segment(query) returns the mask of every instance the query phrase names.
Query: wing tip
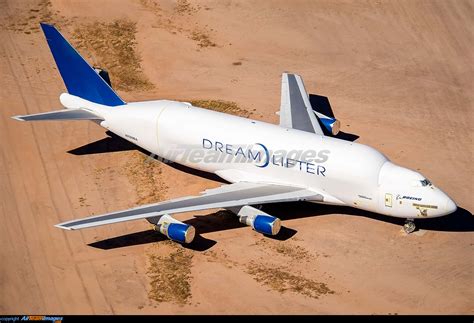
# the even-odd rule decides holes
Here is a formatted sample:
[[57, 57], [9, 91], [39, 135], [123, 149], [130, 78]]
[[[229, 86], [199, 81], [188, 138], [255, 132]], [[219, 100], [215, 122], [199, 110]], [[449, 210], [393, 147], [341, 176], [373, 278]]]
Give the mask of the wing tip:
[[70, 231], [74, 229], [72, 227], [68, 227], [63, 224], [65, 223], [62, 223], [54, 225], [56, 227], [61, 229]]
[[25, 119], [24, 121], [23, 116], [18, 115], [16, 116], [12, 116], [11, 118], [18, 121], [23, 121], [24, 123]]

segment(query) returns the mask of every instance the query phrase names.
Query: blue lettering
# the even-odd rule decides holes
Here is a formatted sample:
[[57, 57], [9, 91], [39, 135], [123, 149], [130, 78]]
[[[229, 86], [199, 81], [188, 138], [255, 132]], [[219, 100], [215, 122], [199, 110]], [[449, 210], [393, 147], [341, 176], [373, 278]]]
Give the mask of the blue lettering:
[[[286, 167], [289, 168], [294, 166], [295, 165], [294, 161], [296, 160], [288, 158], [286, 160]], [[291, 164], [290, 162], [291, 160]]]
[[[305, 171], [310, 174], [314, 174], [326, 177], [326, 173], [327, 169], [323, 166], [315, 164], [326, 161], [330, 152], [326, 150], [321, 151], [318, 155], [319, 159], [317, 159], [312, 163], [298, 159], [286, 158], [277, 154], [271, 154], [263, 144], [257, 143], [255, 145], [260, 146], [265, 151], [253, 151], [240, 146], [236, 146], [217, 141], [212, 141], [206, 138], [202, 138], [202, 147], [205, 149], [210, 149], [236, 157], [240, 155], [243, 159], [247, 158], [247, 162], [257, 162], [266, 161], [261, 165], [256, 163], [255, 166], [260, 167], [267, 167], [270, 162], [274, 165], [281, 167], [291, 168], [295, 168], [295, 166], [299, 165], [299, 171]], [[217, 162], [223, 162], [226, 157], [222, 153], [214, 157], [220, 156], [219, 157]], [[403, 196], [402, 199], [421, 200], [421, 198], [408, 196]], [[205, 152], [201, 151], [200, 153], [191, 155], [191, 159], [196, 158], [202, 158], [201, 153]]]
[[296, 161], [298, 162], [300, 167], [299, 168], [300, 171], [302, 171], [302, 164], [305, 163], [306, 163], [306, 162], [298, 160]]
[[242, 147], [239, 147], [236, 152], [235, 155], [236, 156], [240, 154], [244, 157], [245, 157], [245, 155], [243, 151]]
[[218, 142], [216, 140], [215, 144], [215, 148], [216, 152], [218, 149], [220, 152], [224, 152], [223, 151], [222, 149], [224, 145], [222, 144], [224, 143]]
[[231, 154], [233, 153], [232, 146], [233, 145], [227, 144], [226, 143], [225, 148], [227, 154]]
[[317, 168], [317, 174], [320, 175], [325, 176], [325, 174], [324, 174], [326, 170], [325, 167], [324, 167], [320, 165], [318, 165]]
[[272, 164], [279, 166], [283, 166], [283, 158], [280, 159], [278, 164], [276, 161], [274, 160], [276, 160], [275, 155], [272, 155]]
[[248, 150], [248, 159], [250, 159], [257, 160], [257, 156], [258, 157], [258, 161], [262, 160], [261, 159], [260, 154], [260, 152], [257, 152], [255, 156], [253, 155], [251, 150]]
[[[207, 149], [211, 149], [213, 145], [211, 141], [207, 139], [204, 139], [203, 137], [203, 148]], [[206, 144], [207, 142], [208, 146]]]

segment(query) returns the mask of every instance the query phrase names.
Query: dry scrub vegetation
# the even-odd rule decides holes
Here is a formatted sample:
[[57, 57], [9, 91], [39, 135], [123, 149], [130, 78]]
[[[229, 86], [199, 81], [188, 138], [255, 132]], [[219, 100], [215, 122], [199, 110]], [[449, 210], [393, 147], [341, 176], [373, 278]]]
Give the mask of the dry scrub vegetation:
[[[190, 39], [196, 42], [199, 48], [216, 47], [217, 45], [211, 38], [211, 34], [214, 30], [205, 26], [201, 26], [189, 28], [193, 21], [193, 16], [203, 8], [198, 4], [193, 5], [188, 0], [177, 0], [172, 10], [167, 10], [162, 7], [157, 0], [140, 0], [141, 5], [148, 10], [154, 13], [157, 22], [151, 27], [163, 29], [173, 34], [183, 33]], [[211, 8], [205, 7], [205, 11]]]
[[125, 91], [142, 90], [147, 90], [153, 88], [153, 84], [151, 83], [143, 72], [140, 64], [141, 60], [139, 55], [136, 50], [136, 23], [126, 19], [119, 19], [109, 23], [99, 22], [83, 25], [75, 29], [74, 34], [74, 43], [78, 49], [85, 49], [85, 57], [90, 52], [94, 52], [94, 56], [90, 57], [89, 61], [93, 62], [93, 65], [99, 66], [109, 71], [114, 88]]
[[192, 32], [190, 38], [198, 43], [198, 46], [202, 48], [205, 47], [215, 47], [216, 45], [215, 43], [210, 40], [210, 36], [206, 33], [202, 31], [200, 31], [196, 30]]
[[253, 113], [239, 107], [235, 102], [220, 100], [191, 100], [190, 103], [194, 106], [225, 113], [226, 113], [243, 117], [250, 117]]
[[28, 6], [27, 5], [19, 12], [10, 18], [13, 18], [11, 23], [7, 24], [3, 28], [17, 32], [22, 32], [25, 34], [39, 33], [40, 29], [40, 22], [51, 23], [58, 25], [64, 26], [68, 24], [68, 22], [64, 16], [60, 16], [57, 12], [53, 12], [51, 2], [50, 0], [39, 0]]
[[153, 254], [149, 255], [148, 275], [150, 280], [150, 285], [149, 298], [159, 303], [164, 302], [171, 302], [183, 305], [187, 304], [191, 296], [191, 287], [190, 283], [191, 277], [192, 260], [193, 256], [192, 252], [182, 247], [171, 241], [160, 243], [159, 247], [162, 248], [166, 245], [172, 250], [167, 250], [167, 254], [163, 255], [157, 255]]
[[197, 11], [199, 9], [191, 5], [191, 3], [186, 0], [177, 0], [176, 2], [176, 6], [174, 10], [179, 14], [192, 14]]
[[334, 294], [334, 291], [330, 290], [325, 283], [320, 283], [296, 274], [289, 269], [282, 267], [267, 266], [263, 264], [258, 264], [254, 262], [251, 262], [247, 269], [248, 273], [254, 276], [256, 281], [260, 282], [278, 292], [282, 293], [289, 291], [301, 294], [313, 298], [319, 298], [319, 296], [327, 294]]
[[290, 258], [290, 259], [298, 262], [309, 259], [311, 256], [309, 252], [305, 249], [288, 241], [274, 241], [266, 239], [262, 239], [257, 241], [256, 245], [261, 246], [266, 249], [270, 249], [280, 254]]
[[137, 195], [137, 200], [135, 204], [140, 205], [159, 202], [163, 199], [167, 189], [166, 185], [161, 181], [160, 177], [162, 173], [162, 170], [159, 162], [137, 151], [132, 151], [128, 161], [125, 165], [123, 170], [129, 181], [135, 188]]

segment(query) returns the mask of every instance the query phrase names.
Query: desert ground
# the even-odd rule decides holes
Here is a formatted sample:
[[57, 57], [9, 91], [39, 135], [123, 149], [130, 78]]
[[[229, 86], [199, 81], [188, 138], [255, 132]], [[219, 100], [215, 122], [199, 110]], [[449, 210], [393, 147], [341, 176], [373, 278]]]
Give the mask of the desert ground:
[[[0, 314], [337, 314], [474, 314], [473, 115], [474, 2], [470, 1], [331, 1], [298, 1], [42, 0], [0, 0]], [[397, 164], [420, 171], [458, 203], [458, 211], [446, 217], [416, 222], [419, 230], [407, 236], [402, 230], [403, 220], [346, 208], [300, 203], [267, 206], [266, 211], [282, 219], [284, 227], [276, 239], [267, 238], [240, 224], [234, 215], [218, 210], [181, 214], [176, 217], [195, 226], [199, 235], [189, 247], [171, 242], [151, 230], [147, 221], [136, 221], [68, 233], [53, 226], [63, 221], [118, 210], [170, 198], [194, 194], [222, 184], [214, 178], [156, 160], [134, 146], [111, 136], [93, 122], [21, 123], [11, 119], [12, 115], [43, 112], [61, 108], [58, 97], [65, 89], [40, 28], [39, 21], [54, 23], [91, 63], [106, 68], [121, 97], [127, 101], [166, 99], [211, 101], [210, 107], [278, 124], [281, 72], [290, 71], [302, 75], [308, 92], [328, 97], [344, 132], [359, 136], [358, 142], [377, 148]]]

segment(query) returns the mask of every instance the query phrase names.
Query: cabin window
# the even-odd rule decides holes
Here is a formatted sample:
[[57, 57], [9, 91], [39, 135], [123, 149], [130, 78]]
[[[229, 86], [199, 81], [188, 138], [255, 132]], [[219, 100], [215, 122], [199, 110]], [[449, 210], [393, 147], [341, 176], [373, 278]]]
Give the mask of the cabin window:
[[425, 178], [426, 179], [421, 180], [420, 182], [423, 187], [427, 186], [431, 186], [432, 184], [429, 180]]

